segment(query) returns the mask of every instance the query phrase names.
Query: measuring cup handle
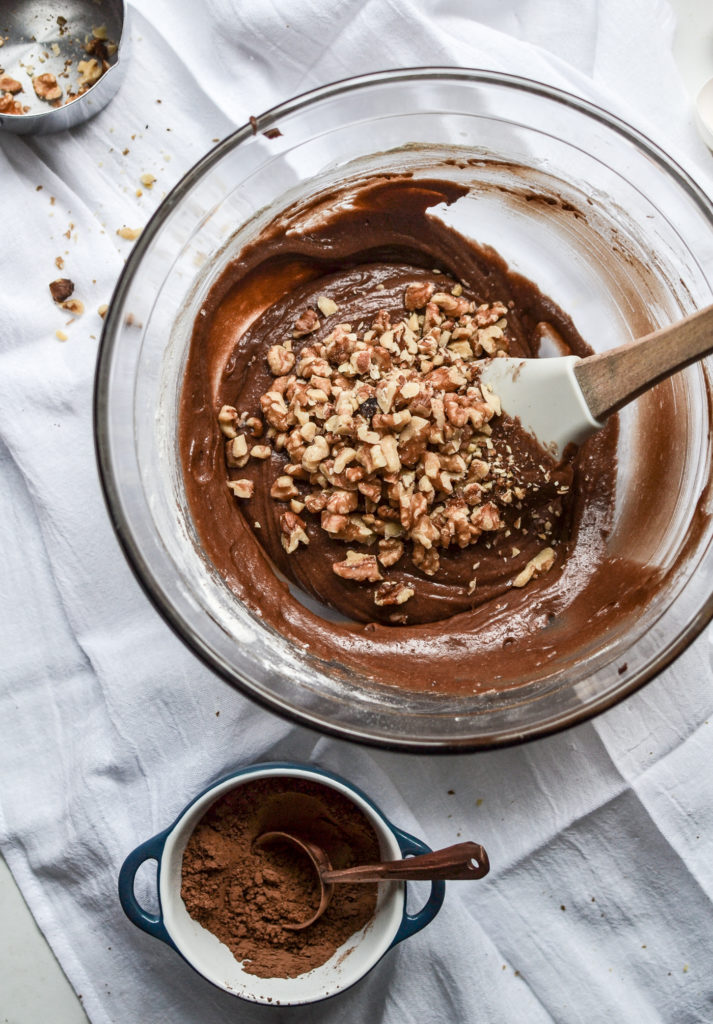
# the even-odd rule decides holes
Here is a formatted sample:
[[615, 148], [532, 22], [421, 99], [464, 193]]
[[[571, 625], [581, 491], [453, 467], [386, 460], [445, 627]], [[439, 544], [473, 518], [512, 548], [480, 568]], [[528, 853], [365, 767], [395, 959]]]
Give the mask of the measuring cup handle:
[[[429, 898], [423, 907], [416, 914], [409, 914], [404, 905], [404, 913], [398, 930], [391, 945], [395, 945], [418, 932], [431, 922], [441, 908], [445, 894], [445, 880], [432, 880]], [[424, 854], [432, 852], [431, 848], [420, 840], [395, 826], [390, 826], [396, 838], [403, 856]]]
[[140, 929], [172, 946], [174, 945], [165, 927], [160, 909], [158, 915], [150, 914], [141, 907], [136, 898], [134, 890], [135, 877], [139, 868], [146, 860], [156, 860], [159, 867], [168, 831], [164, 831], [141, 844], [127, 856], [120, 870], [118, 882], [118, 894], [123, 909], [128, 918]]

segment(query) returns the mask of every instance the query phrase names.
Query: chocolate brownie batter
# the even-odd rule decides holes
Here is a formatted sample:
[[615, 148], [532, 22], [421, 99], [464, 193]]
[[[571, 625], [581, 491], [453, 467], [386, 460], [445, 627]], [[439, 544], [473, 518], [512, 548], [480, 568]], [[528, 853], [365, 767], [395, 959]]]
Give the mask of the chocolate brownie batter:
[[[315, 352], [329, 354], [341, 323], [362, 346], [387, 326], [410, 321], [427, 385], [442, 368], [423, 355], [430, 301], [408, 300], [409, 288], [438, 300], [439, 327], [453, 339], [477, 322], [496, 327], [496, 349], [515, 356], [537, 357], [543, 333], [556, 337], [562, 354], [589, 352], [568, 316], [529, 281], [512, 272], [495, 252], [465, 239], [427, 211], [456, 201], [466, 190], [452, 182], [397, 176], [359, 182], [285, 212], [229, 266], [213, 289], [195, 325], [182, 396], [180, 442], [189, 504], [204, 549], [236, 594], [281, 633], [335, 665], [358, 670], [370, 678], [415, 689], [457, 692], [494, 688], [519, 662], [533, 670], [583, 643], [594, 613], [603, 627], [608, 616], [638, 602], [651, 577], [605, 554], [614, 501], [616, 426], [614, 421], [558, 466], [506, 415], [493, 415], [481, 426], [474, 418], [455, 448], [437, 447], [442, 459], [465, 454], [467, 466], [447, 493], [437, 492], [427, 510], [440, 535], [428, 548], [393, 496], [406, 472], [411, 494], [418, 494], [423, 451], [410, 464], [402, 443], [399, 481], [381, 470], [381, 499], [369, 501], [360, 489], [347, 531], [331, 530], [330, 507], [319, 506], [320, 479], [328, 496], [350, 485], [306, 473], [288, 478], [284, 472], [298, 469], [266, 412], [265, 397], [297, 378]], [[335, 622], [309, 611], [274, 571], [341, 614], [348, 621]], [[391, 517], [407, 526], [394, 536], [403, 547], [396, 562], [389, 565], [383, 521]], [[465, 405], [478, 392], [473, 360], [457, 363], [468, 377], [456, 398]], [[361, 405], [368, 431], [378, 423], [374, 394]], [[464, 510], [471, 534], [463, 537], [450, 521]], [[336, 356], [327, 370], [335, 381], [348, 369]], [[226, 447], [238, 435], [238, 445], [226, 468]], [[485, 479], [476, 475], [479, 463], [488, 463]], [[482, 490], [472, 507], [468, 488]], [[474, 346], [476, 357], [498, 352]], [[283, 353], [284, 373], [272, 354]], [[226, 408], [239, 417], [226, 425]], [[371, 379], [378, 391], [379, 366]]]

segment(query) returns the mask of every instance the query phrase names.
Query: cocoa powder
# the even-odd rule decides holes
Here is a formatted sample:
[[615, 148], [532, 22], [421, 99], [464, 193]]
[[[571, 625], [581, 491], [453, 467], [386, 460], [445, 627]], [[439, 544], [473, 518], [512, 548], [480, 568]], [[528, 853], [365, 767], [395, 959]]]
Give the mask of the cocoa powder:
[[324, 849], [335, 869], [378, 861], [380, 857], [378, 838], [370, 822], [351, 800], [327, 786], [304, 779], [285, 777], [269, 777], [250, 781], [219, 798], [205, 814], [190, 837], [183, 856], [181, 894], [190, 916], [219, 938], [243, 964], [246, 972], [262, 977], [294, 977], [325, 963], [342, 944], [373, 917], [377, 894], [376, 884], [336, 884], [332, 900], [323, 917], [303, 931], [291, 931], [283, 925], [307, 920], [320, 904], [318, 879], [306, 855], [292, 845], [272, 843], [265, 847], [254, 847], [255, 840], [266, 831], [284, 831], [314, 842]]

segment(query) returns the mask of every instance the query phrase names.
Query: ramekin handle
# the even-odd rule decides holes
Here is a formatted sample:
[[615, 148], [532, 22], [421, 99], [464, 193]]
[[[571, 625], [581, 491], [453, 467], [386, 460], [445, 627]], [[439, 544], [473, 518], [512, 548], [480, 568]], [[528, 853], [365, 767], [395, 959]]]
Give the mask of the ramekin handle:
[[134, 890], [135, 877], [142, 864], [148, 860], [156, 860], [159, 866], [168, 831], [164, 831], [141, 844], [127, 856], [120, 870], [118, 882], [118, 893], [123, 910], [132, 923], [150, 935], [163, 941], [172, 946], [174, 945], [165, 927], [160, 909], [158, 915], [150, 914], [141, 907], [136, 898]]
[[[445, 894], [445, 880], [432, 880], [429, 898], [423, 907], [416, 914], [409, 914], [405, 907], [401, 923], [391, 945], [395, 945], [418, 932], [431, 922], [441, 908]], [[432, 852], [431, 848], [415, 837], [405, 832], [392, 824], [391, 828], [396, 838], [403, 856], [412, 855], [418, 855]]]

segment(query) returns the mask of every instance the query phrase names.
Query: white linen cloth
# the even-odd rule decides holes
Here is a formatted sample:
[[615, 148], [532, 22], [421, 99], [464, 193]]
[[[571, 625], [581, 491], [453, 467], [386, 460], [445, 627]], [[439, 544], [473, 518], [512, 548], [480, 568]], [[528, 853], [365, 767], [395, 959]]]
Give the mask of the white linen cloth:
[[[96, 1024], [208, 1024], [275, 1019], [405, 1022], [693, 1022], [713, 1019], [713, 800], [711, 796], [713, 681], [709, 630], [660, 678], [592, 723], [523, 747], [478, 755], [438, 758], [389, 754], [328, 739], [275, 718], [218, 680], [187, 651], [150, 606], [120, 555], [100, 494], [93, 452], [91, 406], [100, 304], [107, 301], [131, 243], [116, 236], [116, 227], [140, 227], [172, 185], [220, 137], [274, 103], [329, 80], [394, 66], [449, 64], [510, 71], [578, 92], [635, 123], [683, 162], [710, 192], [713, 161], [694, 133], [691, 109], [672, 60], [673, 16], [663, 0], [273, 0], [215, 0], [210, 5], [141, 0], [133, 9], [131, 72], [118, 96], [96, 119], [66, 135], [41, 138], [0, 137], [2, 289], [0, 320], [0, 845], [26, 900]], [[488, 848], [493, 871], [481, 884], [449, 887], [443, 909], [429, 928], [391, 952], [363, 982], [331, 1002], [292, 1011], [253, 1007], [212, 988], [167, 947], [140, 932], [124, 917], [116, 896], [116, 874], [127, 851], [168, 824], [199, 788], [238, 766], [275, 757], [320, 762], [360, 784], [394, 821], [436, 846], [470, 836]], [[47, 291], [59, 254], [88, 312], [66, 328], [66, 344], [54, 337], [63, 322]], [[136, 196], [143, 173], [156, 174], [156, 186]]]

